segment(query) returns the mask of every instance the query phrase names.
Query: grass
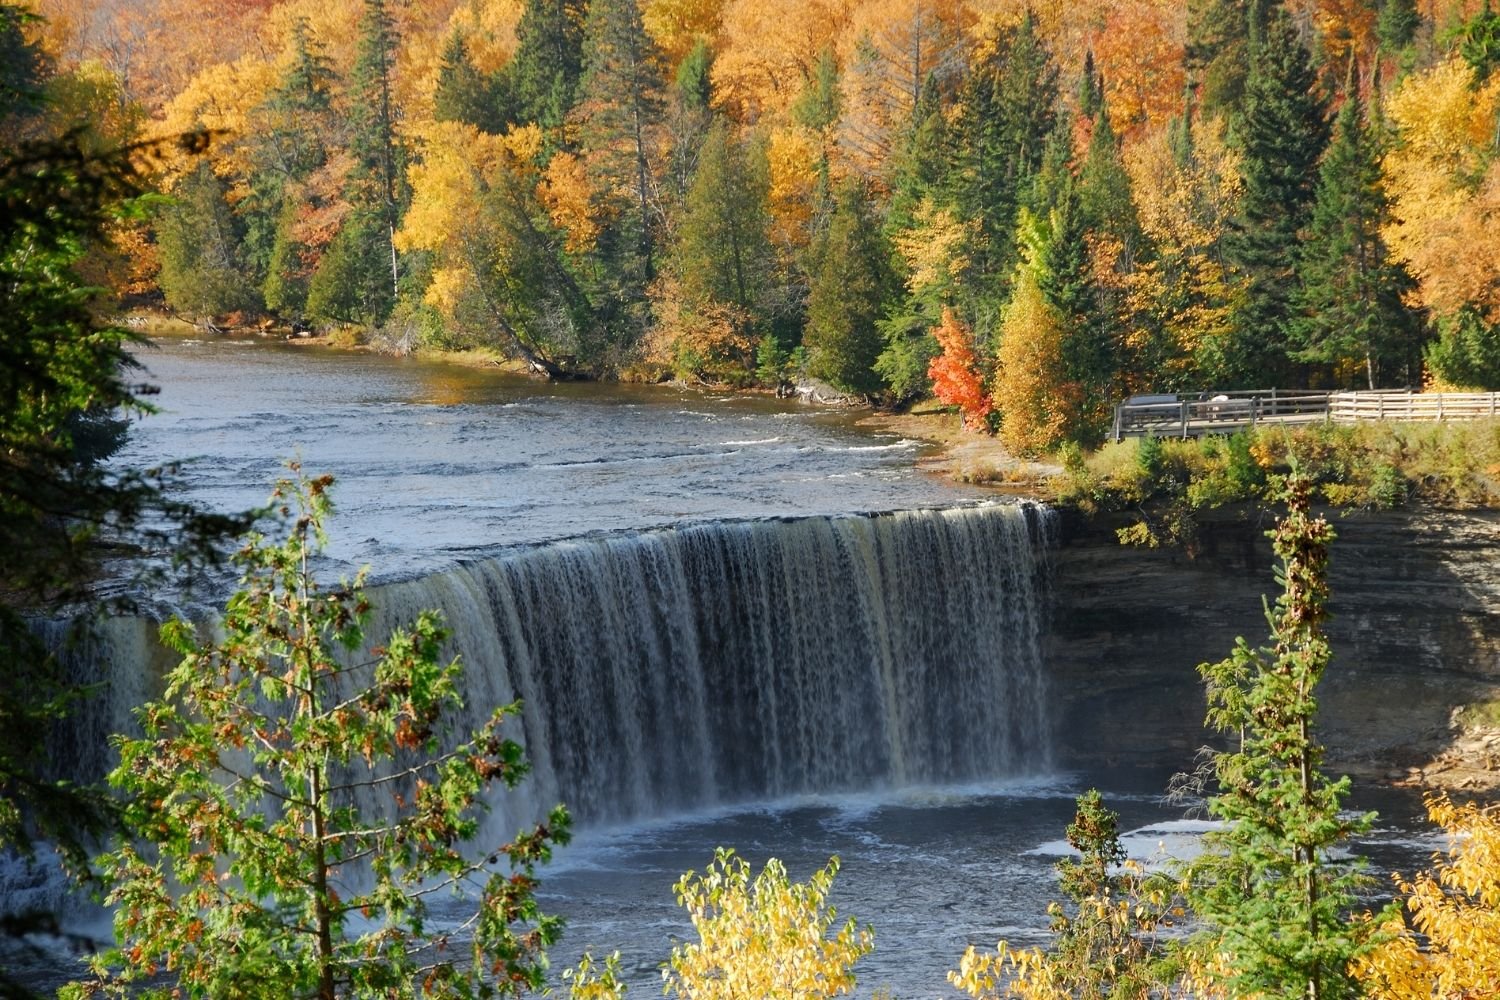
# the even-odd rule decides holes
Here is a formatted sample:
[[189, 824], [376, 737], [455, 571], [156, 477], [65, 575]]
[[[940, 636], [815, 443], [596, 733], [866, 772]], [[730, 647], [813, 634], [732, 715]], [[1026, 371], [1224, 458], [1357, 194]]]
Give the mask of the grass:
[[1048, 482], [1048, 491], [1055, 501], [1091, 513], [1136, 510], [1140, 520], [1119, 532], [1123, 542], [1152, 546], [1172, 543], [1191, 546], [1197, 514], [1219, 506], [1262, 499], [1271, 480], [1297, 467], [1313, 478], [1326, 504], [1343, 509], [1390, 509], [1416, 502], [1447, 508], [1500, 507], [1500, 420], [1456, 423], [1316, 425], [1293, 428], [1263, 428], [1228, 436], [1184, 440], [1143, 438], [1108, 445], [1090, 454], [1065, 449], [1058, 457], [1065, 471]]

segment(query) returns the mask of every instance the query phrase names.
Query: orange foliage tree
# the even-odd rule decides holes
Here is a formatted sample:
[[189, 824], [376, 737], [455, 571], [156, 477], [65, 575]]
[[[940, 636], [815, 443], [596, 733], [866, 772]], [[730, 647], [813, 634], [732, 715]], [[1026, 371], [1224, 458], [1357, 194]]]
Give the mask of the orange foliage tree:
[[930, 361], [928, 375], [933, 382], [933, 395], [944, 404], [959, 407], [965, 427], [977, 430], [985, 428], [987, 418], [993, 408], [992, 400], [985, 390], [969, 329], [957, 317], [952, 309], [944, 307], [940, 322], [932, 331], [942, 351]]

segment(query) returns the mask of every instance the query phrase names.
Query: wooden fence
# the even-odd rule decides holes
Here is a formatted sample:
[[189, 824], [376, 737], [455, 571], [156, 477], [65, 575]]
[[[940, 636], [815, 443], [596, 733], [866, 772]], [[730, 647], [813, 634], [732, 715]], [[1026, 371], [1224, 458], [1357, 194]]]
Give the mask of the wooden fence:
[[1344, 391], [1270, 390], [1239, 392], [1136, 396], [1116, 406], [1110, 439], [1144, 435], [1190, 437], [1213, 433], [1227, 433], [1265, 424], [1292, 425], [1320, 422], [1352, 423], [1372, 420], [1413, 421], [1467, 420], [1500, 416], [1500, 393], [1422, 393], [1407, 391]]

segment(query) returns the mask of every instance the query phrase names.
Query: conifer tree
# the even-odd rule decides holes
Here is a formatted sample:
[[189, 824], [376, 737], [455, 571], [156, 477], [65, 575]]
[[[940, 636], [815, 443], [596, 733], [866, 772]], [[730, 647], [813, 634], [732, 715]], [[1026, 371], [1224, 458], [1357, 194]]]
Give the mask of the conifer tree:
[[1208, 117], [1237, 116], [1243, 101], [1250, 53], [1248, 0], [1188, 0], [1188, 36], [1185, 59], [1191, 83], [1197, 86], [1197, 101], [1203, 114]]
[[1334, 365], [1345, 370], [1357, 363], [1370, 390], [1382, 383], [1413, 385], [1419, 380], [1417, 340], [1420, 332], [1420, 320], [1404, 302], [1415, 283], [1402, 264], [1390, 259], [1381, 231], [1391, 219], [1380, 167], [1381, 144], [1367, 120], [1357, 93], [1351, 90], [1338, 116], [1332, 141], [1322, 164], [1312, 222], [1300, 258], [1295, 310], [1290, 327], [1298, 360]]
[[[706, 40], [699, 39], [679, 64], [669, 96], [668, 127], [670, 142], [668, 170], [674, 210], [681, 211], [697, 167], [698, 156], [713, 120], [712, 102], [713, 92], [711, 75], [713, 53]], [[675, 222], [676, 212], [669, 212], [666, 219], [668, 226]]]
[[258, 128], [250, 139], [253, 174], [248, 178], [251, 195], [238, 209], [245, 222], [247, 252], [259, 265], [256, 270], [264, 275], [261, 291], [269, 311], [299, 319], [305, 306], [307, 270], [304, 258], [307, 249], [297, 237], [298, 212], [305, 203], [301, 185], [326, 161], [334, 75], [328, 60], [315, 48], [305, 19], [298, 19], [293, 28], [291, 64], [288, 73], [253, 114]]
[[256, 309], [261, 305], [256, 283], [244, 256], [242, 224], [227, 204], [225, 186], [205, 158], [173, 188], [172, 201], [163, 209], [156, 226], [161, 264], [159, 282], [169, 305], [179, 312], [204, 319], [231, 312]]
[[559, 129], [576, 101], [579, 83], [584, 69], [583, 38], [587, 4], [581, 0], [526, 0], [517, 29], [517, 47], [508, 68], [507, 78], [518, 123], [535, 123], [550, 131]]
[[1291, 292], [1295, 288], [1294, 267], [1315, 198], [1318, 163], [1327, 144], [1328, 129], [1314, 69], [1287, 11], [1277, 1], [1270, 9], [1254, 39], [1242, 115], [1235, 131], [1243, 157], [1244, 191], [1235, 234], [1226, 249], [1243, 282], [1242, 296], [1233, 318], [1233, 329], [1207, 374], [1213, 382], [1226, 388], [1267, 387], [1286, 380], [1290, 373], [1287, 357]]
[[1379, 9], [1376, 32], [1382, 51], [1389, 55], [1396, 55], [1412, 43], [1421, 25], [1421, 18], [1414, 0], [1382, 0]]
[[[547, 947], [560, 931], [560, 920], [542, 914], [535, 900], [536, 868], [568, 836], [569, 817], [562, 807], [502, 845], [473, 850], [487, 788], [513, 789], [529, 772], [522, 748], [501, 731], [517, 704], [484, 709], [472, 733], [454, 734], [462, 663], [438, 657], [447, 633], [438, 614], [426, 610], [370, 649], [363, 633], [370, 611], [361, 576], [327, 588], [314, 576], [314, 559], [323, 545], [331, 477], [306, 478], [280, 483], [271, 499], [286, 535], [277, 542], [252, 533], [235, 557], [244, 574], [222, 620], [222, 639], [205, 642], [180, 619], [164, 625], [163, 638], [183, 659], [167, 676], [165, 695], [140, 709], [143, 737], [117, 739], [120, 761], [110, 780], [125, 796], [125, 832], [98, 861], [113, 907], [117, 945], [90, 962], [95, 977], [64, 989], [64, 997], [188, 996], [246, 1000], [274, 996], [337, 998], [514, 996], [541, 986]], [[428, 898], [440, 890], [466, 894], [473, 908], [461, 944], [428, 924]], [[164, 973], [176, 982], [166, 988], [148, 982]]]
[[658, 166], [653, 161], [665, 116], [665, 59], [643, 26], [638, 0], [592, 0], [583, 36], [584, 68], [579, 103], [574, 112], [579, 140], [588, 153], [587, 162], [595, 190], [599, 192], [607, 222], [598, 242], [612, 292], [608, 299], [632, 303], [643, 301], [645, 287], [655, 277], [660, 208], [653, 204]]
[[769, 219], [766, 203], [768, 183], [763, 155], [732, 135], [727, 124], [716, 122], [705, 141], [678, 229], [678, 240], [674, 250], [674, 267], [689, 302], [732, 305], [761, 320], [769, 319], [766, 299], [772, 283], [774, 254], [768, 233]]
[[501, 134], [515, 115], [505, 104], [505, 93], [495, 76], [483, 74], [473, 65], [464, 36], [456, 29], [449, 37], [445, 45], [434, 94], [434, 119], [438, 121], [455, 121], [470, 124], [490, 134]]
[[891, 287], [889, 257], [868, 191], [862, 183], [853, 180], [842, 185], [821, 251], [821, 266], [811, 285], [804, 345], [808, 351], [808, 373], [847, 391], [869, 393], [879, 390], [881, 381], [873, 368], [884, 343], [876, 326]]
[[350, 154], [354, 162], [346, 195], [352, 208], [338, 239], [345, 242], [344, 260], [351, 265], [347, 273], [360, 287], [340, 291], [340, 299], [364, 303], [359, 320], [378, 325], [389, 313], [399, 292], [399, 266], [394, 238], [400, 215], [399, 187], [403, 180], [401, 157], [396, 134], [392, 86], [397, 40], [395, 26], [383, 0], [364, 0], [356, 57], [349, 79]]
[[1331, 781], [1321, 770], [1323, 750], [1314, 733], [1317, 708], [1316, 690], [1333, 655], [1322, 628], [1328, 613], [1328, 547], [1335, 534], [1325, 519], [1310, 515], [1311, 480], [1294, 473], [1281, 490], [1288, 511], [1271, 534], [1283, 591], [1266, 615], [1271, 628], [1271, 645], [1257, 650], [1240, 637], [1229, 659], [1199, 667], [1209, 694], [1208, 725], [1237, 744], [1213, 757], [1218, 791], [1209, 801], [1209, 813], [1226, 826], [1205, 836], [1206, 855], [1195, 864], [1191, 892], [1192, 910], [1206, 926], [1207, 946], [1225, 964], [1223, 986], [1229, 995], [1301, 1000], [1337, 1000], [1358, 995], [1349, 964], [1369, 946], [1373, 924], [1348, 920], [1361, 865], [1335, 855], [1350, 836], [1369, 829], [1373, 815], [1348, 816], [1342, 806], [1351, 786], [1347, 777]]
[[1057, 70], [1029, 11], [1017, 27], [1003, 27], [984, 41], [961, 94], [955, 130], [955, 203], [963, 216], [977, 221], [978, 232], [971, 255], [974, 274], [968, 292], [981, 311], [994, 316], [1016, 260], [1016, 219], [1033, 176], [1040, 167], [1048, 138], [1056, 120]]

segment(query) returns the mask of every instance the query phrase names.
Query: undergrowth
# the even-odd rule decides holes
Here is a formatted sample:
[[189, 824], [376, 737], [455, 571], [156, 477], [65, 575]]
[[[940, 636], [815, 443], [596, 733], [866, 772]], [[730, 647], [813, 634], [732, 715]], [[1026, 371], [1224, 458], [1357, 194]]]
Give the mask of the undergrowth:
[[1118, 532], [1123, 543], [1148, 546], [1175, 545], [1193, 549], [1199, 513], [1213, 508], [1263, 499], [1269, 481], [1296, 467], [1312, 479], [1323, 502], [1340, 509], [1392, 509], [1416, 501], [1447, 508], [1500, 507], [1500, 420], [1467, 423], [1319, 425], [1252, 429], [1229, 436], [1192, 439], [1142, 438], [1107, 445], [1089, 455], [1067, 448], [1057, 457], [1064, 470], [1049, 483], [1054, 500], [1089, 514], [1135, 510], [1139, 520]]

